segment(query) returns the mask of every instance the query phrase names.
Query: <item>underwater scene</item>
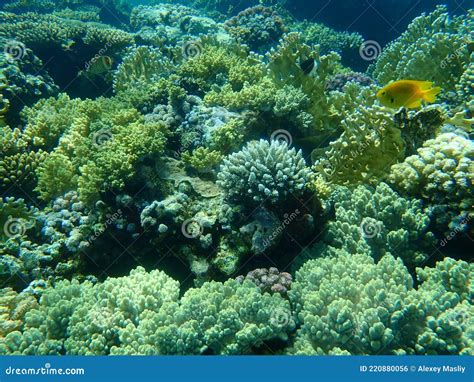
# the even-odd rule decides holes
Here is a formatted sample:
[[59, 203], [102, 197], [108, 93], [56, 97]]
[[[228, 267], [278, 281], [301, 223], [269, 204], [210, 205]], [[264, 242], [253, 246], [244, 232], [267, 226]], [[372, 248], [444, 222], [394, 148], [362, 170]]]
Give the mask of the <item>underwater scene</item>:
[[466, 0], [180, 0], [144, 1], [110, 0], [2, 0], [0, 4], [0, 355], [474, 355], [474, 224], [474, 3]]

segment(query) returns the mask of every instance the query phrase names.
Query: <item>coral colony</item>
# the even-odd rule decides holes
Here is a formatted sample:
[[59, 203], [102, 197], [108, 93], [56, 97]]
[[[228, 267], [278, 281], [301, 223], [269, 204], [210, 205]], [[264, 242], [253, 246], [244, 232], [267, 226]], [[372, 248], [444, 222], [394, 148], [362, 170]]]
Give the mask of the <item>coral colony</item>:
[[[391, 354], [474, 355], [473, 265], [466, 254], [472, 253], [474, 189], [474, 145], [472, 139], [474, 96], [473, 11], [451, 16], [444, 5], [414, 19], [404, 33], [373, 56], [369, 44], [359, 33], [339, 32], [317, 22], [294, 20], [284, 8], [263, 2], [233, 9], [224, 0], [138, 5], [119, 0], [25, 1], [2, 1], [0, 20], [0, 354], [47, 355], [271, 354], [288, 355]], [[367, 70], [352, 69], [344, 57], [356, 57], [371, 62]], [[412, 100], [430, 86], [437, 87], [430, 102]], [[406, 80], [426, 81], [410, 91]], [[382, 89], [391, 84], [389, 95]]]

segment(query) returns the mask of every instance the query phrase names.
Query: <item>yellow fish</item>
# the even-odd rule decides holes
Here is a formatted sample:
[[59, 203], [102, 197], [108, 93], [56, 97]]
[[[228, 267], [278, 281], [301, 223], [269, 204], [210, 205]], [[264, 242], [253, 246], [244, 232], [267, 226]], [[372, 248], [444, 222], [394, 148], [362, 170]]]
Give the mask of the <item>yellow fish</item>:
[[377, 97], [382, 105], [393, 108], [398, 108], [402, 107], [411, 108], [417, 108], [421, 107], [423, 101], [430, 103], [436, 102], [436, 95], [441, 91], [441, 87], [432, 87], [434, 83], [427, 81], [404, 80], [400, 80], [395, 82], [388, 84], [377, 93]]

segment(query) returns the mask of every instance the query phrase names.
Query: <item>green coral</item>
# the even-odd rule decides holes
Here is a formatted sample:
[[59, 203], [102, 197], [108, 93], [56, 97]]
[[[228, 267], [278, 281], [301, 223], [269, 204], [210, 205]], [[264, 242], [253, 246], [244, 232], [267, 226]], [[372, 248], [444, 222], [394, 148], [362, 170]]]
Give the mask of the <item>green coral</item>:
[[403, 79], [424, 80], [433, 81], [437, 86], [441, 86], [445, 92], [454, 91], [455, 87], [466, 68], [469, 62], [469, 54], [468, 45], [471, 39], [469, 30], [472, 30], [473, 23], [472, 10], [466, 15], [456, 16], [450, 16], [445, 5], [437, 6], [435, 11], [427, 15], [424, 14], [416, 18], [399, 38], [389, 44], [378, 58], [373, 70], [374, 77], [382, 84], [386, 84], [391, 81]]
[[288, 337], [288, 333], [295, 326], [288, 301], [276, 295], [262, 294], [258, 287], [250, 282], [245, 282], [241, 284], [235, 280], [230, 280], [223, 283], [213, 281], [204, 283], [200, 288], [191, 289], [187, 291], [180, 301], [180, 306], [176, 309], [174, 322], [163, 327], [163, 317], [151, 313], [145, 314], [134, 337], [130, 339], [130, 346], [118, 350], [122, 354], [246, 354], [263, 345], [265, 341], [279, 338], [285, 341]]
[[211, 150], [208, 148], [203, 147], [199, 147], [191, 153], [187, 152], [183, 153], [182, 158], [183, 162], [187, 165], [201, 172], [206, 172], [210, 171], [218, 165], [223, 159], [223, 155], [219, 151]]
[[179, 68], [178, 73], [185, 88], [200, 92], [207, 92], [213, 88], [213, 85], [226, 86], [233, 91], [240, 91], [247, 84], [254, 84], [264, 76], [265, 72], [265, 68], [258, 56], [250, 54], [241, 46], [223, 46], [217, 45], [208, 42], [203, 45], [201, 50], [198, 55], [188, 58]]
[[473, 189], [474, 177], [473, 165], [474, 155], [474, 145], [472, 141], [462, 136], [451, 133], [444, 133], [425, 142], [415, 155], [407, 157], [404, 162], [392, 166], [388, 180], [399, 190], [405, 194], [423, 198], [434, 204], [448, 204], [455, 210], [473, 213], [474, 197]]
[[[98, 199], [99, 193], [109, 187], [120, 189], [134, 176], [137, 164], [147, 156], [157, 158], [163, 151], [166, 140], [167, 130], [161, 123], [146, 122], [142, 115], [119, 99], [100, 98], [96, 100], [67, 100], [56, 109], [50, 110], [49, 120], [59, 121], [56, 131], [64, 131], [57, 146], [46, 161], [36, 171], [38, 178], [37, 190], [41, 197], [48, 200], [72, 189], [77, 185], [82, 200], [92, 202]], [[59, 125], [65, 121], [66, 126]], [[68, 120], [63, 119], [68, 115]]]
[[[321, 155], [316, 159], [313, 169], [316, 176], [321, 175], [330, 183], [347, 185], [351, 184], [376, 183], [385, 177], [388, 169], [395, 161], [403, 159], [405, 144], [402, 138], [400, 130], [394, 120], [393, 112], [370, 101], [366, 101], [357, 108], [347, 113], [341, 123], [343, 132], [339, 138], [331, 142], [328, 148], [324, 148]], [[332, 106], [337, 108], [337, 102]], [[345, 109], [348, 105], [341, 108]]]
[[416, 343], [414, 347], [416, 354], [436, 355], [441, 354], [458, 355], [474, 355], [474, 309], [472, 305], [472, 281], [474, 274], [474, 266], [465, 262], [448, 258], [436, 264], [435, 268], [417, 268], [417, 276], [420, 286], [416, 294], [413, 298], [413, 304], [416, 304], [426, 320], [426, 325], [423, 329], [415, 338]]
[[301, 22], [295, 22], [290, 25], [290, 30], [302, 33], [305, 43], [311, 45], [319, 45], [322, 53], [326, 54], [332, 51], [342, 53], [353, 50], [358, 50], [365, 40], [363, 38], [359, 33], [341, 32], [328, 27], [323, 24], [307, 21], [303, 21]]
[[472, 354], [472, 325], [474, 313], [468, 301], [471, 294], [470, 281], [473, 274], [472, 264], [447, 258], [437, 263], [436, 268], [417, 268], [418, 277], [421, 284], [417, 290], [413, 289], [413, 280], [401, 261], [387, 254], [377, 262], [365, 254], [327, 248], [324, 257], [308, 261], [296, 273], [296, 278], [289, 293], [293, 308], [297, 314], [299, 327], [291, 354], [307, 355], [370, 354]]
[[369, 255], [358, 253], [349, 253], [344, 250], [330, 249], [323, 258], [308, 261], [296, 273], [296, 278], [289, 293], [290, 300], [297, 313], [298, 321], [301, 326], [297, 333], [293, 353], [303, 355], [370, 354], [388, 354], [393, 347], [398, 345], [396, 339], [402, 334], [391, 324], [391, 317], [402, 309], [402, 303], [412, 289], [413, 281], [400, 259], [396, 259], [389, 255], [384, 256], [377, 264]]
[[64, 348], [68, 354], [194, 354], [204, 353], [225, 354], [249, 353], [254, 347], [262, 346], [264, 341], [279, 338], [286, 341], [289, 332], [294, 327], [289, 302], [278, 295], [263, 294], [257, 286], [250, 282], [240, 283], [232, 279], [224, 283], [212, 282], [205, 283], [201, 288], [191, 289], [179, 300], [179, 284], [162, 272], [157, 270], [148, 273], [140, 266], [125, 277], [109, 278], [102, 283], [60, 281], [54, 288], [47, 289], [41, 297], [39, 308], [28, 311], [24, 328], [20, 331], [12, 331], [0, 340], [0, 354], [61, 354]]
[[325, 241], [334, 247], [341, 248], [349, 252], [368, 253], [377, 259], [388, 253], [397, 257], [401, 257], [406, 265], [411, 267], [423, 263], [428, 257], [428, 253], [431, 253], [436, 242], [434, 235], [428, 230], [430, 223], [430, 217], [423, 211], [422, 204], [419, 200], [403, 199], [386, 184], [381, 182], [375, 190], [365, 186], [360, 186], [351, 191], [346, 188], [339, 188], [332, 197], [335, 204], [335, 220], [329, 221], [326, 234]]

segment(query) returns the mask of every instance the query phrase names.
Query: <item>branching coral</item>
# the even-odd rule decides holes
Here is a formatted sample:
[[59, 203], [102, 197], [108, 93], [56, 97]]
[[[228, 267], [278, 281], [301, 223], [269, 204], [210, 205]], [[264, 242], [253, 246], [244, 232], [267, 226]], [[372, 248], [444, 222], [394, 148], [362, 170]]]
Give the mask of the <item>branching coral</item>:
[[[89, 202], [97, 200], [99, 193], [109, 187], [121, 189], [134, 176], [134, 167], [147, 156], [157, 157], [163, 152], [167, 131], [161, 123], [145, 121], [143, 116], [118, 99], [108, 99], [102, 98], [97, 100], [66, 100], [63, 106], [61, 99], [55, 104], [60, 106], [49, 115], [49, 119], [60, 123], [53, 131], [64, 131], [58, 145], [43, 164], [37, 169], [38, 181], [37, 191], [43, 199], [48, 200], [61, 195], [64, 191], [69, 191], [77, 185], [80, 197]], [[70, 116], [66, 121], [64, 116]]]
[[0, 354], [61, 354], [64, 348], [68, 354], [196, 354], [202, 353], [227, 354], [246, 353], [259, 346], [266, 340], [287, 338], [287, 334], [294, 326], [288, 301], [277, 295], [262, 294], [257, 286], [247, 280], [242, 284], [232, 279], [223, 284], [215, 282], [205, 283], [201, 288], [189, 290], [178, 303], [179, 284], [161, 271], [147, 272], [140, 267], [131, 272], [130, 276], [108, 279], [104, 282], [94, 285], [87, 281], [83, 283], [63, 281], [43, 294], [38, 308], [30, 310], [26, 315], [26, 322], [23, 331], [13, 331], [0, 340]]
[[147, 312], [142, 319], [137, 331], [130, 333], [129, 345], [116, 351], [120, 354], [246, 354], [263, 345], [265, 341], [281, 339], [286, 340], [294, 325], [289, 303], [277, 294], [271, 295], [262, 293], [259, 288], [250, 281], [246, 281], [242, 284], [234, 280], [230, 280], [224, 283], [212, 282], [205, 283], [202, 287], [188, 290], [181, 299], [175, 314], [175, 320], [168, 325], [163, 326], [164, 317]]
[[422, 263], [433, 252], [436, 241], [433, 234], [429, 231], [430, 217], [423, 212], [421, 201], [402, 198], [385, 183], [380, 183], [374, 191], [365, 186], [360, 186], [351, 192], [348, 188], [340, 188], [333, 197], [335, 204], [335, 220], [329, 222], [325, 240], [332, 246], [345, 249], [349, 252], [368, 253], [377, 259], [389, 252], [392, 256], [401, 257], [406, 265], [411, 267]]
[[455, 90], [455, 86], [469, 63], [469, 56], [468, 45], [471, 38], [469, 32], [468, 22], [472, 23], [472, 14], [454, 17], [448, 14], [446, 6], [438, 6], [436, 10], [428, 15], [423, 15], [415, 19], [401, 36], [387, 46], [378, 59], [374, 68], [373, 74], [381, 84], [386, 84], [391, 81], [402, 79], [424, 80], [433, 81], [446, 92]]
[[324, 257], [306, 262], [297, 273], [289, 295], [300, 324], [292, 354], [331, 354], [472, 354], [472, 335], [469, 328], [474, 317], [472, 309], [467, 300], [469, 295], [469, 281], [473, 274], [473, 265], [447, 258], [433, 268], [417, 269], [421, 285], [418, 290], [413, 290], [413, 280], [401, 261], [387, 254], [376, 264], [372, 258], [364, 254], [353, 253], [329, 248]]
[[309, 171], [302, 156], [301, 151], [290, 149], [286, 143], [275, 141], [270, 142], [263, 140], [255, 142], [251, 142], [242, 150], [229, 156], [225, 159], [218, 175], [218, 183], [224, 190], [227, 196], [232, 200], [253, 202], [274, 203], [284, 200], [291, 194], [300, 195], [309, 177]]
[[207, 92], [215, 85], [223, 85], [228, 84], [233, 91], [239, 91], [247, 84], [254, 84], [265, 75], [265, 68], [258, 56], [250, 55], [244, 48], [237, 45], [229, 46], [221, 46], [212, 42], [205, 42], [200, 50], [199, 54], [189, 57], [181, 66], [178, 73], [185, 88], [199, 92]]
[[[405, 194], [423, 198], [433, 205], [445, 205], [456, 215], [460, 214], [465, 217], [472, 216], [474, 201], [473, 186], [474, 181], [473, 174], [474, 144], [468, 139], [453, 133], [444, 133], [425, 142], [422, 148], [418, 149], [418, 153], [406, 158], [404, 162], [393, 166], [390, 171], [389, 180], [395, 187]], [[447, 224], [454, 216], [445, 216], [448, 220]]]
[[303, 34], [304, 42], [310, 45], [319, 45], [322, 53], [326, 54], [332, 51], [339, 53], [345, 53], [351, 51], [357, 51], [364, 41], [363, 37], [360, 34], [356, 33], [343, 32], [337, 31], [322, 24], [306, 21], [301, 22], [295, 22], [290, 25], [290, 30], [300, 32]]
[[391, 323], [391, 317], [402, 309], [401, 305], [412, 289], [413, 282], [402, 262], [387, 254], [377, 264], [369, 255], [330, 249], [324, 258], [307, 261], [296, 273], [296, 277], [289, 292], [289, 296], [301, 327], [298, 331], [293, 350], [295, 354], [315, 355], [358, 354], [388, 354], [393, 347], [399, 346], [396, 340], [401, 334]]
[[278, 42], [286, 30], [283, 20], [274, 10], [268, 7], [260, 6], [248, 8], [225, 22], [224, 26], [228, 32], [240, 41], [247, 45], [254, 51], [259, 51]]

